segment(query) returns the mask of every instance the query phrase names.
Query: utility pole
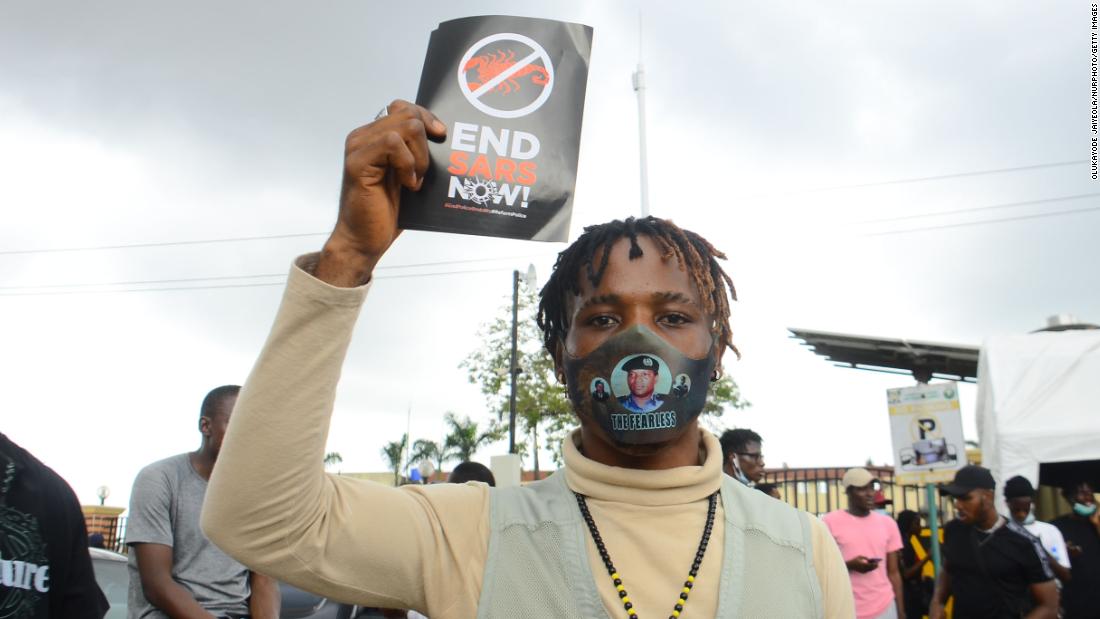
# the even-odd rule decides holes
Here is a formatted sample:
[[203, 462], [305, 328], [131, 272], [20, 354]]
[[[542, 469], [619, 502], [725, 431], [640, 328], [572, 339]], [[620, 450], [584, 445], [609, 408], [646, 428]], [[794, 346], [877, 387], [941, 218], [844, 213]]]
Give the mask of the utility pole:
[[515, 454], [516, 414], [516, 387], [517, 375], [522, 371], [518, 366], [518, 318], [519, 286], [521, 279], [532, 288], [536, 288], [537, 275], [533, 264], [530, 264], [525, 275], [516, 270], [513, 271], [512, 321], [510, 375], [509, 418], [509, 454]]
[[644, 67], [642, 63], [642, 20], [641, 13], [639, 13], [639, 52], [637, 69], [632, 77], [633, 88], [637, 96], [639, 127], [639, 153], [640, 175], [640, 202], [641, 216], [646, 217], [650, 215], [648, 184], [647, 143], [646, 136], [645, 91], [646, 86]]
[[516, 406], [516, 381], [518, 370], [517, 363], [518, 331], [518, 299], [520, 275], [519, 270], [513, 270], [513, 279], [512, 329], [511, 338], [510, 383], [509, 416], [509, 454], [515, 454]]

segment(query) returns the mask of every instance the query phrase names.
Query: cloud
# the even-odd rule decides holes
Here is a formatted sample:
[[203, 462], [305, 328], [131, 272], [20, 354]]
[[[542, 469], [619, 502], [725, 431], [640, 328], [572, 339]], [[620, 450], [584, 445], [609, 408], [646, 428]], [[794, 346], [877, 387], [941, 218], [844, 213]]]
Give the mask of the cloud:
[[[755, 407], [723, 420], [763, 431], [770, 463], [841, 464], [888, 458], [883, 390], [907, 379], [835, 369], [786, 339], [787, 326], [975, 343], [989, 334], [1030, 330], [1048, 314], [1067, 310], [1100, 322], [1100, 292], [1088, 285], [1099, 256], [1092, 238], [1097, 212], [883, 236], [868, 233], [1056, 211], [1097, 202], [1041, 204], [867, 225], [869, 221], [1093, 192], [1084, 165], [869, 186], [863, 184], [1083, 159], [1087, 155], [1085, 10], [987, 2], [884, 6], [872, 2], [776, 4], [697, 2], [684, 5], [642, 4], [653, 212], [703, 233], [726, 252], [742, 299], [734, 309], [735, 330], [746, 359], [728, 365]], [[637, 60], [637, 6], [632, 3], [505, 3], [411, 6], [342, 2], [307, 8], [291, 2], [192, 3], [173, 7], [120, 1], [59, 7], [25, 2], [5, 6], [0, 21], [0, 53], [6, 60], [0, 83], [0, 251], [326, 231], [335, 217], [344, 136], [394, 97], [413, 98], [428, 34], [440, 21], [469, 13], [522, 13], [591, 23], [595, 34], [573, 228], [639, 213], [637, 118], [630, 78]], [[5, 377], [21, 388], [0, 394], [1, 409], [24, 412], [4, 430], [62, 472], [89, 503], [97, 485], [108, 483], [119, 500], [140, 465], [195, 446], [194, 410], [207, 388], [244, 378], [267, 333], [281, 293], [274, 287], [16, 297], [0, 292]], [[534, 262], [544, 279], [560, 246], [410, 232], [399, 240], [381, 266], [444, 262], [455, 265], [379, 271], [396, 276], [446, 270], [499, 269], [493, 272], [378, 280], [360, 320], [344, 374], [330, 446], [344, 454], [343, 470], [383, 468], [377, 449], [411, 425], [414, 437], [437, 438], [442, 412], [485, 416], [483, 400], [456, 365], [477, 344], [476, 329], [508, 302], [511, 270]], [[0, 287], [283, 274], [295, 255], [320, 248], [321, 237], [81, 253], [0, 255]]]

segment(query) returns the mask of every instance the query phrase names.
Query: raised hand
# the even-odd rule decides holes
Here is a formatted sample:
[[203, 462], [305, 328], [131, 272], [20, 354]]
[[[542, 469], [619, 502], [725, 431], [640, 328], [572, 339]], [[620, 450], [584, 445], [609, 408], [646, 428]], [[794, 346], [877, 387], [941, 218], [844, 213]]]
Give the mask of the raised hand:
[[359, 285], [369, 280], [375, 265], [400, 233], [397, 223], [401, 189], [419, 190], [429, 163], [427, 140], [442, 141], [446, 136], [446, 126], [427, 109], [398, 99], [388, 106], [386, 115], [351, 132], [346, 139], [343, 179], [338, 217], [334, 230], [325, 244], [316, 271], [317, 277], [333, 285], [346, 287]]

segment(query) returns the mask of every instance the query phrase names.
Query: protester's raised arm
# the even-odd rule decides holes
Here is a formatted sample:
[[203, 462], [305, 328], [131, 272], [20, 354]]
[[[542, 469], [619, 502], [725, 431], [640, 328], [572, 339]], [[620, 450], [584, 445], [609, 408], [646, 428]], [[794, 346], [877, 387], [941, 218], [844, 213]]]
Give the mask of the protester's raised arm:
[[397, 210], [401, 186], [417, 187], [426, 165], [426, 111], [406, 103], [394, 103], [388, 116], [350, 134], [339, 221], [322, 254], [302, 257], [291, 272], [283, 302], [267, 342], [238, 399], [207, 493], [201, 522], [211, 541], [252, 569], [335, 599], [368, 605], [429, 610], [434, 618], [472, 616], [481, 582], [481, 571], [463, 569], [467, 562], [485, 554], [488, 537], [488, 497], [485, 487], [452, 485], [448, 488], [400, 489], [324, 473], [323, 460], [337, 383], [361, 304], [373, 266], [397, 236]]

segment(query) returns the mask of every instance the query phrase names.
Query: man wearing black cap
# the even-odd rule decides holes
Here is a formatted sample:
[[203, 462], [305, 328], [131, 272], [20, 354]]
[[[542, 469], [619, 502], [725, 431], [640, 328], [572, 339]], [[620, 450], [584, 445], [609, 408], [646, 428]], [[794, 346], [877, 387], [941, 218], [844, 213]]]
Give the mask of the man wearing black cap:
[[649, 355], [638, 355], [625, 363], [622, 368], [627, 374], [627, 382], [631, 393], [618, 398], [619, 402], [627, 409], [633, 412], [640, 413], [650, 412], [660, 407], [663, 403], [662, 398], [654, 392], [656, 385], [660, 364], [655, 358]]
[[953, 482], [941, 488], [941, 492], [953, 496], [957, 518], [944, 527], [943, 564], [937, 581], [930, 611], [930, 619], [943, 619], [944, 606], [949, 596], [954, 595], [954, 618], [1056, 618], [1058, 614], [1058, 593], [1052, 572], [1039, 541], [1016, 523], [998, 515], [994, 503], [995, 483], [990, 470], [969, 464], [958, 471]]
[[1035, 490], [1030, 481], [1022, 476], [1015, 476], [1004, 483], [1003, 492], [1011, 519], [1020, 525], [1040, 541], [1045, 552], [1049, 563], [1057, 578], [1064, 584], [1070, 579], [1070, 562], [1062, 533], [1053, 524], [1036, 520], [1033, 505]]

